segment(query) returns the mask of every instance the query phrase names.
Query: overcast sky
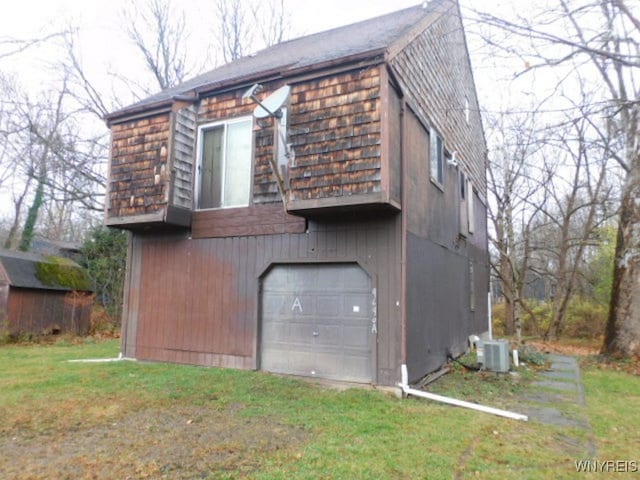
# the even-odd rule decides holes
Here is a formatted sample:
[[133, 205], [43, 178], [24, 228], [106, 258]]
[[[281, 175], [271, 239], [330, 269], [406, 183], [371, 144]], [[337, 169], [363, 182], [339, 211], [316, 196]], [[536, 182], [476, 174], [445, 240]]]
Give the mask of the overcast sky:
[[[134, 63], [132, 47], [126, 42], [122, 26], [122, 14], [125, 9], [130, 8], [133, 0], [19, 0], [5, 2], [0, 20], [0, 36], [25, 39], [41, 36], [54, 31], [60, 31], [71, 25], [79, 28], [80, 44], [83, 59], [93, 70], [117, 63], [119, 68], [128, 62]], [[421, 3], [414, 0], [325, 0], [319, 2], [289, 0], [284, 2], [290, 14], [293, 36], [299, 36], [347, 24]], [[186, 12], [188, 25], [197, 30], [191, 33], [191, 40], [194, 48], [207, 42], [206, 38], [215, 27], [214, 0], [179, 0], [174, 3]], [[39, 83], [48, 64], [57, 54], [48, 49], [33, 49], [28, 56], [12, 57], [10, 62], [5, 61], [0, 63], [3, 70], [16, 72], [27, 81], [35, 79]]]
[[[145, 71], [141, 58], [126, 37], [123, 26], [123, 12], [136, 4], [135, 0], [5, 0], [0, 18], [0, 37], [21, 39], [38, 38], [50, 33], [63, 31], [71, 26], [78, 29], [77, 46], [85, 71], [92, 82], [106, 98], [111, 92], [114, 72], [130, 79]], [[415, 0], [324, 0], [311, 2], [307, 0], [285, 0], [291, 23], [291, 38], [344, 25], [423, 3]], [[0, 58], [0, 72], [14, 74], [22, 87], [34, 95], [49, 84], [54, 88], [59, 88], [61, 75], [57, 64], [64, 58], [65, 52], [62, 43], [49, 42], [44, 45], [10, 57]], [[185, 12], [190, 35], [190, 53], [197, 52], [205, 59], [208, 47], [213, 43], [213, 32], [217, 24], [213, 0], [174, 0], [173, 6]], [[511, 88], [496, 88], [493, 76], [503, 67], [486, 61], [476, 66], [476, 82], [480, 91], [481, 105], [487, 107], [490, 102], [482, 93], [489, 91], [494, 99]], [[460, 0], [462, 6], [471, 5], [502, 13], [514, 5], [527, 6], [531, 0]], [[135, 100], [129, 97], [131, 89], [127, 83], [120, 82], [120, 88], [110, 95], [125, 105]], [[199, 72], [216, 66], [213, 60], [210, 65], [198, 65]], [[0, 216], [4, 206], [0, 195]], [[105, 128], [101, 121], [98, 128]]]

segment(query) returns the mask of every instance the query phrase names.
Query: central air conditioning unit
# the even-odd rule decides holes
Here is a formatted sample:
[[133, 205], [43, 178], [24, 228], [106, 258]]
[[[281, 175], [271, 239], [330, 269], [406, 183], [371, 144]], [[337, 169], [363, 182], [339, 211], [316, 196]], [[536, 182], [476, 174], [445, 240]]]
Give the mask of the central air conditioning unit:
[[508, 372], [510, 367], [509, 360], [509, 344], [507, 340], [488, 340], [483, 342], [483, 369], [488, 371], [497, 372]]

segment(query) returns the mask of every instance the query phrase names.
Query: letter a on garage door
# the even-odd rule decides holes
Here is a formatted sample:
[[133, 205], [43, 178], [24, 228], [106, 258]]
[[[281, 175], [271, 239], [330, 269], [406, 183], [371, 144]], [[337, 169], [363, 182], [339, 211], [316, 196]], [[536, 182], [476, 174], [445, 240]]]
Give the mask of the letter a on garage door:
[[274, 372], [358, 382], [371, 382], [373, 366], [372, 352], [375, 339], [375, 300], [372, 290], [371, 280], [365, 271], [356, 264], [305, 264], [301, 265], [280, 265], [273, 267], [263, 279], [262, 292], [262, 310], [261, 369]]

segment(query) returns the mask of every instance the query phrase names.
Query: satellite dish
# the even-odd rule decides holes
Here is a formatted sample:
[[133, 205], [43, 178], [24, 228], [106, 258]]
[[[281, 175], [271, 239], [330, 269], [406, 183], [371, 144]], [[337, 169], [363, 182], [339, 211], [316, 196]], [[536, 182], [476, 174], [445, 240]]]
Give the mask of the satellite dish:
[[262, 91], [263, 87], [259, 84], [257, 83], [253, 85], [243, 94], [242, 99], [252, 98], [255, 96], [254, 95]]
[[273, 116], [279, 117], [279, 111], [280, 109], [288, 99], [291, 89], [289, 85], [285, 85], [277, 90], [262, 101], [258, 101], [259, 105], [254, 110], [253, 114], [257, 119]]

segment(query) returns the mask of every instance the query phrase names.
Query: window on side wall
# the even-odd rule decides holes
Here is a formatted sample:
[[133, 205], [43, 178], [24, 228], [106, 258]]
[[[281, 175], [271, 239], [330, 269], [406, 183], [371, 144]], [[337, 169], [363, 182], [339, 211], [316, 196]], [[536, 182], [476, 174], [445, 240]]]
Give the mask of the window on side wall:
[[442, 188], [444, 184], [444, 146], [442, 138], [435, 129], [431, 128], [430, 131], [430, 172], [431, 180], [433, 181]]
[[203, 125], [198, 129], [198, 152], [197, 209], [210, 209], [248, 206], [250, 198], [251, 183], [252, 141], [252, 117], [244, 117], [237, 119]]

